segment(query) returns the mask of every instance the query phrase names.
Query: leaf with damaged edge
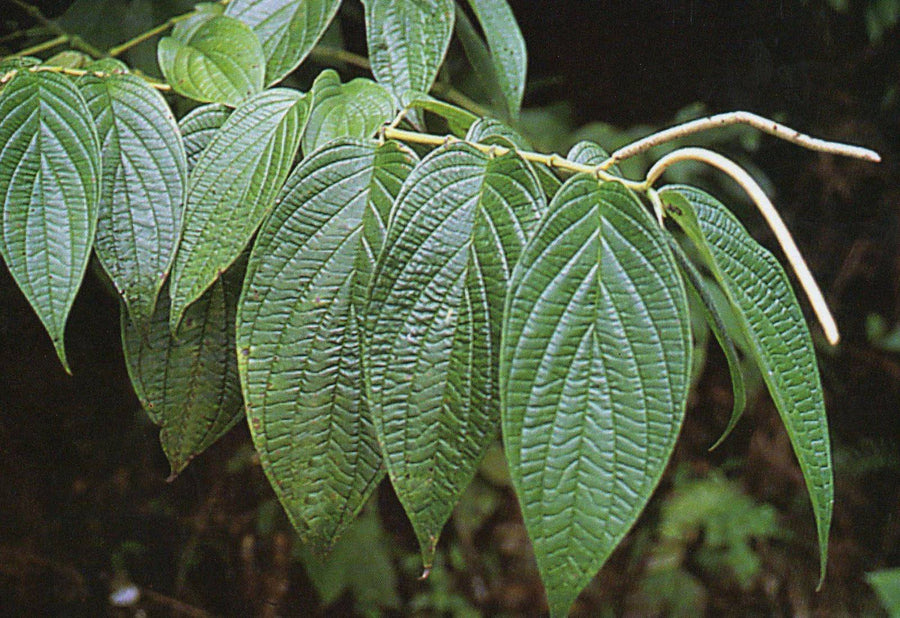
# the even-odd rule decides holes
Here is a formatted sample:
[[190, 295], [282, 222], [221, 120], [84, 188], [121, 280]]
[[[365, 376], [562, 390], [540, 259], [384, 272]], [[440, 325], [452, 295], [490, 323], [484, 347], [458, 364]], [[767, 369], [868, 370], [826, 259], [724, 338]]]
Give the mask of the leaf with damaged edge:
[[79, 80], [78, 85], [94, 118], [101, 142], [102, 177], [98, 221], [94, 247], [100, 262], [124, 301], [132, 319], [143, 324], [150, 319], [158, 296], [174, 256], [180, 234], [186, 181], [186, 158], [179, 130], [173, 115], [162, 96], [143, 79], [127, 74], [118, 74], [101, 78], [88, 74]]
[[305, 97], [297, 91], [276, 87], [259, 94], [244, 103], [228, 118], [203, 152], [190, 176], [182, 239], [175, 261], [170, 284], [171, 308], [171, 328], [175, 330], [184, 312], [240, 254], [273, 204], [276, 196], [293, 164], [307, 116], [308, 105]]
[[617, 183], [600, 184], [591, 175], [579, 174], [563, 184], [513, 271], [507, 303], [500, 368], [504, 444], [510, 472], [547, 593], [552, 616], [563, 616], [640, 515], [671, 456], [684, 415], [691, 367], [690, 319], [684, 288], [664, 233], [632, 193]]
[[436, 149], [417, 166], [405, 182], [391, 214], [386, 240], [373, 280], [365, 335], [367, 384], [376, 427], [392, 483], [417, 534], [425, 567], [430, 567], [439, 534], [460, 495], [470, 481], [486, 447], [494, 440], [499, 422], [499, 399], [496, 369], [506, 283], [531, 227], [545, 207], [543, 193], [529, 164], [514, 153], [491, 157], [466, 144], [456, 144]]
[[86, 269], [96, 228], [101, 175], [100, 144], [90, 111], [77, 87], [66, 77], [51, 73], [24, 71], [16, 74], [0, 93], [0, 194], [3, 226], [0, 230], [0, 252], [14, 279], [50, 335], [61, 363], [70, 372], [65, 353], [64, 338], [66, 322]]
[[700, 190], [685, 186], [671, 186], [659, 191], [659, 196], [666, 205], [666, 212], [684, 231], [698, 249], [703, 260], [727, 295], [742, 327], [750, 352], [755, 359], [786, 429], [804, 477], [815, 515], [820, 549], [820, 575], [824, 580], [834, 496], [833, 468], [824, 399], [813, 343], [805, 320], [785, 272], [777, 260], [751, 237], [740, 223], [720, 202]]
[[252, 252], [238, 316], [239, 367], [251, 431], [265, 473], [302, 539], [320, 553], [326, 553], [355, 517], [383, 476], [380, 448], [363, 393], [359, 320], [366, 315], [366, 292], [375, 260], [380, 251], [389, 208], [415, 161], [411, 152], [391, 141], [379, 147], [377, 142], [342, 138], [326, 146], [304, 161], [289, 178], [278, 204], [260, 232]]

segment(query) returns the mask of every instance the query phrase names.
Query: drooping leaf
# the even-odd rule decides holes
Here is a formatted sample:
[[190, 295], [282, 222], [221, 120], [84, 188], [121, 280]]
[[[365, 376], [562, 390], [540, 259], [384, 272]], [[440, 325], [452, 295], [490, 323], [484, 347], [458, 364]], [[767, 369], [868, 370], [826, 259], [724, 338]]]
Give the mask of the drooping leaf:
[[511, 118], [517, 118], [520, 110], [525, 86], [527, 66], [527, 53], [525, 43], [512, 11], [505, 0], [468, 0], [470, 5], [484, 32], [499, 87], [504, 97], [506, 108]]
[[271, 207], [293, 163], [307, 116], [308, 106], [306, 98], [296, 91], [280, 88], [264, 91], [241, 105], [224, 123], [203, 152], [191, 173], [181, 243], [175, 260], [170, 287], [172, 329], [176, 328], [186, 307], [200, 296], [212, 283], [239, 255]]
[[258, 38], [251, 28], [239, 20], [226, 16], [216, 16], [180, 33], [184, 38], [173, 36], [161, 39], [158, 48], [158, 62], [165, 78], [175, 91], [187, 97], [200, 101], [221, 103], [236, 106], [249, 97], [261, 91], [264, 84], [265, 58]]
[[251, 430], [264, 471], [304, 542], [324, 554], [351, 522], [383, 476], [380, 449], [363, 393], [359, 321], [365, 316], [366, 290], [381, 244], [389, 209], [414, 163], [411, 153], [393, 143], [341, 139], [319, 150], [301, 164], [288, 180], [277, 206], [261, 230], [252, 253], [238, 316], [239, 367]]
[[437, 99], [425, 93], [415, 90], [409, 90], [400, 98], [404, 108], [415, 110], [421, 109], [435, 114], [445, 119], [451, 132], [458, 137], [464, 137], [473, 123], [478, 120], [477, 116], [464, 109]]
[[506, 283], [531, 227], [545, 207], [543, 194], [530, 166], [514, 153], [491, 157], [462, 142], [433, 151], [408, 177], [393, 209], [384, 248], [373, 279], [366, 331], [366, 376], [375, 423], [391, 480], [416, 532], [426, 567], [431, 565], [437, 539], [461, 492], [468, 484], [483, 453], [496, 434], [499, 418], [499, 399], [496, 369]]
[[346, 84], [341, 84], [339, 75], [333, 70], [327, 68], [316, 79], [311, 90], [313, 105], [302, 141], [303, 152], [308, 154], [333, 139], [340, 137], [370, 138], [374, 136], [377, 130], [394, 116], [394, 103], [391, 94], [380, 85], [366, 78], [357, 78]]
[[243, 417], [234, 339], [235, 308], [240, 284], [240, 273], [230, 274], [215, 283], [186, 313], [183, 325], [176, 337], [169, 330], [168, 299], [164, 296], [160, 298], [149, 324], [145, 329], [130, 319], [125, 311], [121, 311], [121, 329], [126, 366], [134, 389], [144, 409], [153, 422], [160, 427], [160, 441], [171, 467], [172, 477], [184, 470], [191, 460], [212, 445]]
[[53, 73], [23, 71], [15, 75], [0, 94], [0, 195], [2, 210], [2, 227], [0, 231], [0, 252], [15, 280], [49, 333], [63, 366], [69, 371], [64, 345], [65, 325], [86, 268], [96, 228], [101, 169], [99, 139], [89, 110], [80, 92], [69, 79]]
[[669, 241], [673, 255], [678, 263], [689, 289], [694, 295], [702, 311], [704, 319], [718, 342], [726, 359], [731, 377], [734, 401], [730, 419], [720, 438], [714, 443], [710, 450], [719, 446], [735, 427], [746, 406], [746, 391], [740, 359], [734, 342], [728, 333], [725, 319], [711, 295], [702, 276], [681, 247], [674, 238]]
[[377, 80], [388, 88], [399, 99], [409, 89], [426, 92], [431, 89], [444, 58], [452, 36], [454, 19], [454, 4], [452, 0], [364, 0], [368, 51], [373, 73]]
[[88, 73], [78, 81], [80, 89], [94, 118], [101, 142], [102, 178], [95, 249], [102, 265], [126, 304], [129, 314], [136, 322], [143, 323], [150, 319], [159, 293], [174, 256], [180, 232], [186, 181], [186, 159], [178, 127], [170, 109], [160, 94], [142, 79], [125, 73], [100, 78]]
[[823, 393], [811, 336], [786, 274], [777, 260], [751, 237], [740, 223], [721, 203], [702, 191], [687, 186], [672, 186], [659, 192], [667, 213], [685, 232], [698, 249], [703, 260], [727, 295], [740, 322], [750, 351], [757, 363], [787, 431], [806, 483], [816, 520], [820, 550], [821, 575], [824, 579], [834, 494], [832, 460]]
[[551, 614], [562, 617], [642, 512], [669, 459], [684, 415], [690, 372], [691, 340], [685, 291], [664, 233], [634, 196], [618, 183], [601, 184], [589, 174], [580, 174], [564, 183], [514, 269], [508, 297], [500, 368], [504, 444], [510, 472], [547, 592]]
[[186, 155], [188, 173], [192, 172], [202, 153], [210, 143], [215, 135], [233, 111], [225, 105], [213, 103], [197, 107], [182, 118], [179, 122], [179, 129], [181, 133]]
[[341, 0], [296, 0], [288, 2], [281, 0], [234, 0], [227, 6], [226, 15], [239, 19], [253, 29], [261, 42], [266, 60], [266, 83], [270, 85], [279, 81], [299, 66], [325, 32], [340, 7]]

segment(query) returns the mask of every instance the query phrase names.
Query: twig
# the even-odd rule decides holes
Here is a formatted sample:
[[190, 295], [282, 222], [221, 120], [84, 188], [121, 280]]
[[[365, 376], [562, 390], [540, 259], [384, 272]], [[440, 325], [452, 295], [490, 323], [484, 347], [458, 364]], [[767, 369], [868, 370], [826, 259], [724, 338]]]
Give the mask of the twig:
[[779, 123], [746, 111], [738, 111], [720, 114], [688, 122], [653, 134], [616, 150], [602, 165], [605, 170], [620, 161], [632, 157], [653, 147], [685, 136], [711, 129], [736, 124], [745, 124], [779, 138], [811, 150], [862, 159], [873, 162], [880, 162], [881, 158], [879, 154], [867, 148], [828, 141], [808, 136]]
[[87, 42], [77, 35], [73, 35], [65, 31], [55, 22], [44, 16], [38, 8], [21, 0], [8, 0], [36, 21], [58, 36], [65, 36], [70, 46], [95, 58], [101, 58], [106, 56], [106, 53]]
[[12, 58], [28, 56], [36, 54], [69, 42], [69, 37], [66, 35], [60, 35], [52, 39], [21, 50], [7, 57]]
[[[144, 32], [139, 34], [125, 42], [109, 49], [107, 53], [111, 57], [117, 57], [125, 51], [155, 36], [164, 32], [178, 23], [187, 19], [196, 14], [196, 9], [189, 12], [171, 17], [164, 22]], [[219, 0], [218, 4], [227, 6], [230, 0]]]
[[645, 183], [648, 190], [668, 167], [683, 161], [700, 161], [717, 168], [728, 175], [740, 185], [752, 200], [775, 235], [808, 298], [829, 342], [833, 345], [838, 344], [840, 337], [837, 326], [820, 289], [795, 243], [792, 236], [772, 203], [758, 184], [746, 171], [734, 162], [719, 154], [703, 148], [682, 148], [663, 157], [648, 171]]
[[[7, 83], [14, 76], [20, 71], [37, 72], [48, 72], [73, 76], [78, 77], [86, 75], [91, 75], [100, 78], [111, 77], [114, 74], [100, 71], [92, 71], [62, 67], [41, 65], [29, 67], [22, 69], [14, 69], [0, 76], [0, 85]], [[148, 77], [141, 76], [152, 87], [162, 91], [168, 91], [172, 89], [168, 84], [149, 79]]]

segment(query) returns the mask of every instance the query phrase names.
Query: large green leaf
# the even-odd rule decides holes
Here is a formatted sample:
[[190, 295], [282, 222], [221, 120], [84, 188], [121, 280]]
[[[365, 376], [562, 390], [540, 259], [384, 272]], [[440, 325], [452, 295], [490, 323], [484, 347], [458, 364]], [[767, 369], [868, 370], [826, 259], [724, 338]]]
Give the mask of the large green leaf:
[[308, 110], [307, 99], [295, 90], [276, 88], [260, 93], [243, 104], [228, 118], [203, 152], [190, 176], [182, 238], [173, 269], [170, 293], [172, 299], [171, 322], [174, 331], [187, 306], [199, 297], [226, 268], [238, 257], [269, 210], [294, 161]]
[[264, 84], [265, 60], [262, 47], [256, 34], [243, 22], [227, 16], [216, 16], [184, 31], [173, 32], [173, 37], [164, 37], [158, 44], [158, 62], [165, 78], [176, 92], [195, 100], [220, 103], [235, 106], [250, 96], [261, 91]]
[[506, 0], [468, 0], [484, 32], [497, 81], [504, 98], [507, 110], [513, 119], [517, 118], [521, 105], [525, 86], [527, 66], [527, 53], [525, 43], [514, 16]]
[[187, 168], [190, 174], [199, 160], [201, 154], [211, 142], [215, 135], [233, 111], [223, 104], [208, 104], [197, 107], [182, 118], [179, 122], [179, 128], [181, 132], [187, 161]]
[[510, 286], [500, 368], [504, 444], [512, 478], [547, 592], [552, 615], [565, 615], [577, 595], [611, 554], [644, 508], [671, 455], [684, 415], [690, 373], [691, 339], [686, 294], [665, 234], [633, 195], [617, 183], [601, 184], [588, 174], [574, 176], [562, 186], [514, 270]]
[[101, 140], [102, 178], [95, 249], [102, 265], [122, 297], [132, 318], [142, 323], [150, 319], [159, 293], [175, 253], [181, 227], [186, 180], [186, 158], [178, 127], [170, 109], [159, 93], [144, 80], [128, 74], [117, 74], [102, 78], [89, 74], [79, 80], [79, 86], [93, 116]]
[[180, 473], [192, 459], [214, 443], [242, 418], [241, 396], [237, 372], [234, 336], [235, 309], [240, 282], [237, 276], [229, 274], [215, 283], [187, 312], [181, 329], [176, 338], [169, 330], [168, 298], [160, 298], [148, 327], [139, 326], [123, 311], [121, 315], [122, 340], [127, 369], [133, 386], [143, 407], [155, 424], [161, 427], [160, 440], [171, 467], [172, 477]]
[[815, 513], [820, 549], [821, 573], [824, 578], [834, 494], [831, 453], [824, 399], [812, 340], [802, 312], [785, 273], [778, 261], [749, 235], [740, 223], [721, 203], [702, 191], [686, 186], [674, 186], [659, 191], [668, 215], [674, 219], [697, 247], [703, 260], [727, 295], [740, 322], [750, 350], [757, 363], [785, 426], [805, 480]]
[[413, 154], [393, 143], [341, 139], [317, 151], [297, 168], [288, 181], [277, 206], [261, 230], [253, 249], [238, 315], [239, 366], [251, 429], [263, 468], [302, 539], [320, 553], [326, 552], [351, 522], [383, 476], [380, 451], [369, 411], [364, 398], [360, 356], [360, 319], [366, 314], [365, 293], [382, 240], [389, 208], [413, 165]]
[[63, 366], [69, 371], [64, 348], [65, 325], [86, 268], [96, 228], [101, 171], [99, 140], [90, 111], [78, 89], [65, 77], [51, 73], [23, 71], [15, 75], [0, 94], [0, 195], [2, 210], [2, 227], [0, 231], [0, 252], [15, 280], [49, 333]]
[[499, 397], [496, 370], [506, 282], [533, 224], [545, 207], [543, 194], [530, 166], [513, 152], [493, 158], [463, 143], [440, 148], [427, 157], [409, 176], [393, 209], [385, 245], [373, 280], [366, 332], [367, 377], [373, 414], [391, 480], [417, 534], [426, 567], [431, 565], [438, 537], [459, 496], [471, 478], [486, 446], [495, 438], [499, 419]]
[[333, 70], [327, 69], [316, 78], [311, 91], [313, 106], [302, 142], [302, 149], [307, 155], [329, 141], [338, 137], [370, 138], [374, 136], [377, 130], [394, 116], [394, 104], [392, 96], [383, 86], [364, 78], [357, 78], [346, 84], [341, 84], [339, 75]]
[[410, 89], [425, 92], [431, 89], [444, 58], [452, 36], [454, 19], [454, 0], [364, 0], [368, 51], [373, 73], [378, 81], [388, 87], [398, 100]]
[[340, 7], [341, 0], [233, 0], [226, 9], [226, 14], [241, 20], [253, 29], [261, 42], [266, 60], [266, 83], [271, 84], [278, 82], [300, 65], [324, 33]]

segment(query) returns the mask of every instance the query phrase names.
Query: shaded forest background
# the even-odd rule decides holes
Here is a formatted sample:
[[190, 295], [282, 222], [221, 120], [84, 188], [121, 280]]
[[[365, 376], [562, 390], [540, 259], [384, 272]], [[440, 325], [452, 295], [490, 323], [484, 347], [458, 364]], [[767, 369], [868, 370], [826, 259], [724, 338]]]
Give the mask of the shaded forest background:
[[[753, 165], [761, 173], [838, 318], [844, 340], [837, 349], [819, 348], [835, 454], [837, 491], [828, 580], [817, 594], [818, 565], [812, 514], [797, 465], [770, 399], [760, 392], [730, 439], [710, 453], [731, 412], [730, 382], [724, 360], [712, 345], [691, 397], [688, 418], [671, 467], [639, 523], [578, 602], [576, 615], [854, 615], [883, 612], [864, 574], [900, 564], [900, 330], [900, 253], [898, 249], [900, 122], [900, 3], [881, 0], [704, 2], [690, 0], [533, 2], [510, 0], [529, 48], [529, 85], [521, 127], [541, 150], [563, 151], [579, 138], [594, 138], [607, 147], [694, 114], [742, 109], [774, 117], [813, 135], [867, 145], [881, 152], [885, 162], [877, 166], [815, 154], [744, 131], [725, 131], [714, 146]], [[422, 582], [414, 537], [387, 483], [328, 563], [319, 562], [299, 547], [254, 457], [247, 429], [240, 425], [172, 482], [155, 433], [131, 389], [120, 349], [118, 304], [96, 277], [88, 277], [72, 313], [66, 338], [75, 376], [64, 375], [45, 332], [3, 267], [0, 271], [0, 614], [18, 615], [317, 615], [538, 615], [545, 601], [499, 449], [491, 452], [444, 533], [438, 569]], [[190, 2], [137, 0], [34, 2], [44, 14], [100, 47], [110, 46], [188, 9]], [[38, 24], [9, 0], [0, 1], [0, 56], [41, 40], [15, 34]], [[347, 1], [340, 17], [344, 45], [365, 53], [359, 4]], [[734, 206], [756, 237], [775, 248], [761, 221], [738, 200]], [[155, 73], [153, 43], [135, 49], [130, 62]], [[734, 189], [697, 170], [691, 178], [728, 198]], [[311, 60], [291, 79], [303, 90], [322, 66]], [[463, 60], [451, 60], [447, 68], [463, 89], [471, 80]], [[351, 67], [340, 67], [345, 78], [361, 73]], [[133, 590], [141, 594], [133, 604], [124, 594]]]

